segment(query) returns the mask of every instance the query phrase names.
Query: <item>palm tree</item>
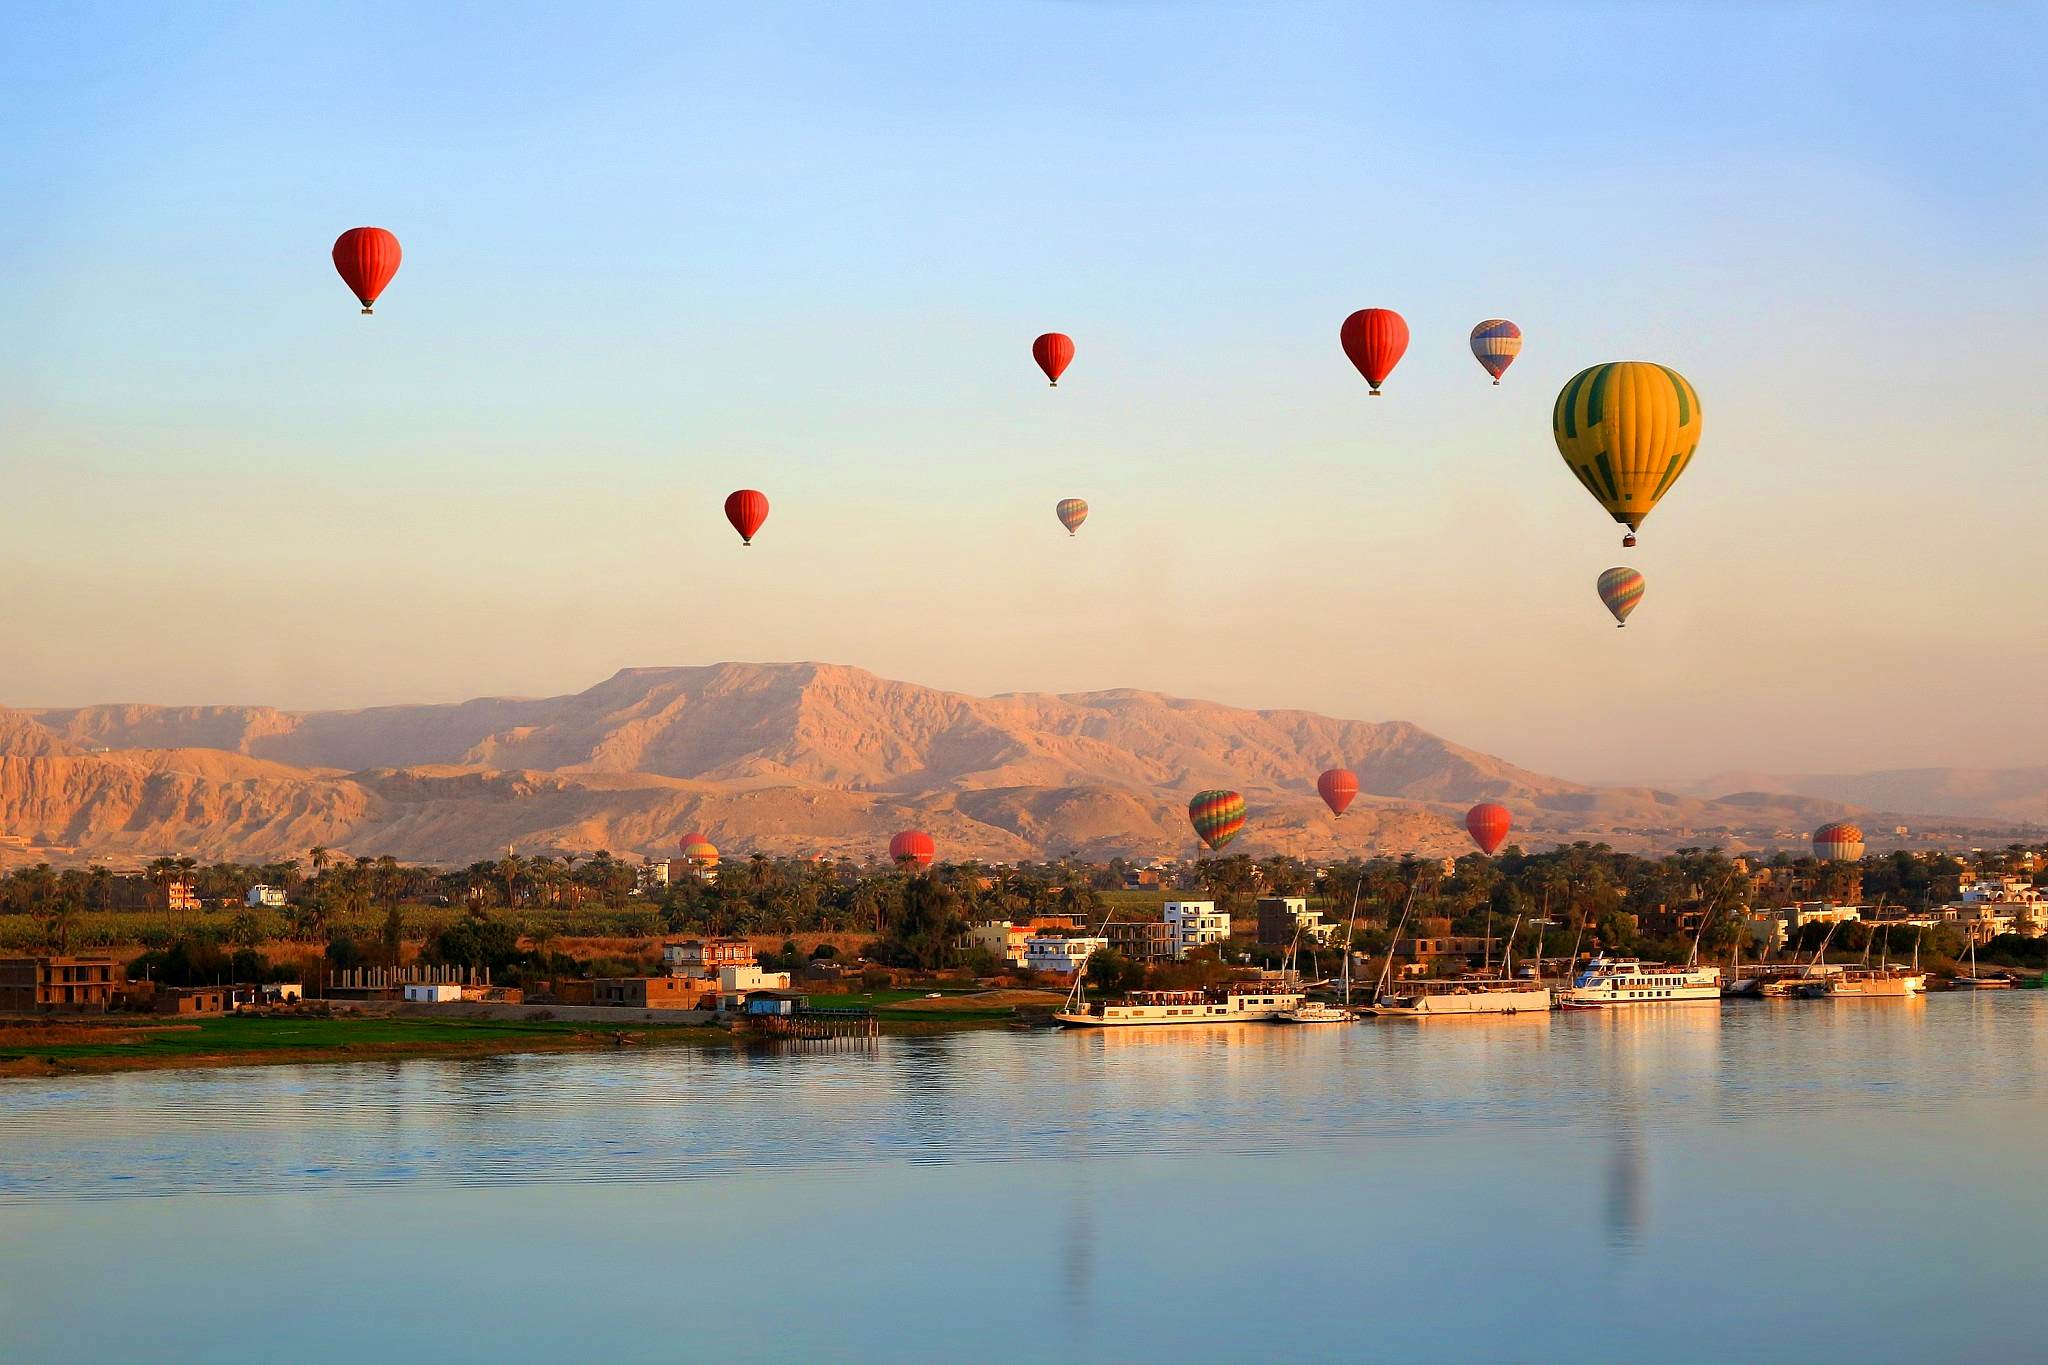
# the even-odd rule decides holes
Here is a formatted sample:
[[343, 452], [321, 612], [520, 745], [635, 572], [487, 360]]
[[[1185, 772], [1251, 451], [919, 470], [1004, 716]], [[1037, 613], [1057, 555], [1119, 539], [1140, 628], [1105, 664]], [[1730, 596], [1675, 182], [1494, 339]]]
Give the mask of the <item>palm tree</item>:
[[323, 873], [330, 861], [330, 852], [325, 846], [314, 846], [309, 851], [309, 859], [316, 879]]

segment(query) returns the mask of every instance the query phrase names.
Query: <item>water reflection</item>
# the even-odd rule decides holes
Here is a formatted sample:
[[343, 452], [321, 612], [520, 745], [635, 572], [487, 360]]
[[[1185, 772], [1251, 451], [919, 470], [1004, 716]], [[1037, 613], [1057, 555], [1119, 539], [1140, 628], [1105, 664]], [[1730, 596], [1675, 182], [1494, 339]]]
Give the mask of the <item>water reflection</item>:
[[[867, 1360], [1229, 1358], [1632, 1359], [1634, 1338], [1587, 1345], [1584, 1324], [1656, 1318], [1669, 1360], [1721, 1358], [1737, 1349], [1720, 1317], [1732, 1301], [1757, 1342], [1826, 1340], [1832, 1353], [1877, 1360], [2034, 1355], [2038, 1228], [2048, 1224], [2048, 1155], [2040, 1142], [2048, 993], [1901, 1002], [1793, 1002], [1290, 1029], [1281, 1026], [890, 1037], [860, 1048], [689, 1049], [132, 1075], [0, 1084], [0, 1359], [203, 1356], [222, 1282], [304, 1328], [302, 1359], [350, 1359], [366, 1304], [389, 1340], [445, 1357], [668, 1359], [674, 1338], [646, 1327], [650, 1304], [690, 1324], [689, 1355]], [[1897, 1314], [1901, 1282], [1922, 1301], [1968, 1303], [1965, 1315]], [[1757, 1215], [1793, 1201], [1827, 1216], [1774, 1220], [1760, 1239]], [[1804, 1293], [1816, 1264], [1829, 1268], [1829, 1294]], [[164, 1256], [200, 1235], [205, 1255]]]

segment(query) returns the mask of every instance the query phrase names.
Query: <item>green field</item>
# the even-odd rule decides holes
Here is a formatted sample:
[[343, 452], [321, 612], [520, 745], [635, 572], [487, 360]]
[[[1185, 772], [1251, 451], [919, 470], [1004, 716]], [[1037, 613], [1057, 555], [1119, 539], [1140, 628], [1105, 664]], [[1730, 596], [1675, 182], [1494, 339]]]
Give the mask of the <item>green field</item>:
[[[30, 1029], [11, 1030], [0, 1043], [0, 1062], [34, 1059], [77, 1060], [120, 1059], [173, 1061], [193, 1057], [356, 1051], [517, 1051], [522, 1043], [540, 1046], [613, 1038], [619, 1026], [544, 1020], [491, 1020], [371, 1019], [263, 1016], [181, 1020], [138, 1015], [106, 1029], [110, 1035], [129, 1034], [127, 1040], [81, 1041], [70, 1038], [78, 1029], [63, 1030], [64, 1041], [37, 1041]], [[634, 1024], [630, 1032], [710, 1033], [715, 1031], [678, 1025]]]

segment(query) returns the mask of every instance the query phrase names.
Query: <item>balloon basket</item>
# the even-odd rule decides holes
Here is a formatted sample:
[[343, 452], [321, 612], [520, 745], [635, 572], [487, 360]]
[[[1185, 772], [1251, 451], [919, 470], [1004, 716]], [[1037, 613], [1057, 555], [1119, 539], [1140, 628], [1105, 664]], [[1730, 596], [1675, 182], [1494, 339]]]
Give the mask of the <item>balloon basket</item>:
[[365, 306], [360, 309], [361, 315], [368, 316], [373, 315], [373, 310], [370, 306]]

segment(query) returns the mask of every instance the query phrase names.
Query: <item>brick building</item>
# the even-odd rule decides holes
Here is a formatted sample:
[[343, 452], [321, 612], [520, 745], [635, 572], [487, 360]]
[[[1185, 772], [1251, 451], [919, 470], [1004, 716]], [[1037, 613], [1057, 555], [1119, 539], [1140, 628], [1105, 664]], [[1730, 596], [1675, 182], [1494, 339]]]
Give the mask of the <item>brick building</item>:
[[126, 981], [124, 972], [112, 958], [101, 956], [0, 957], [0, 1012], [27, 1013], [49, 1011], [104, 1012], [109, 1008], [115, 989]]

